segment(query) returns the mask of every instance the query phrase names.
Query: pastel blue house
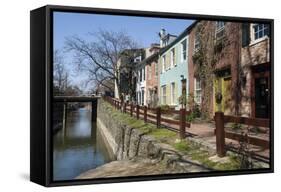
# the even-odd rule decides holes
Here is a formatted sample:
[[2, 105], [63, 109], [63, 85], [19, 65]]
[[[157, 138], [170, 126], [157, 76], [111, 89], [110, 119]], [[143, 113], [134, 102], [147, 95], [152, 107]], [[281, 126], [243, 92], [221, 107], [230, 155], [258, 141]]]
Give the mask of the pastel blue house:
[[[182, 78], [186, 78], [186, 87], [189, 84], [188, 77], [188, 56], [189, 28], [188, 28], [170, 43], [161, 49], [160, 53], [159, 62], [160, 63], [159, 68], [160, 75], [159, 84], [159, 105], [167, 105], [172, 106], [178, 108], [180, 107], [178, 98], [181, 96], [182, 92], [182, 81], [181, 83]], [[187, 94], [188, 96], [188, 86], [186, 88]], [[159, 44], [165, 44], [164, 42]]]

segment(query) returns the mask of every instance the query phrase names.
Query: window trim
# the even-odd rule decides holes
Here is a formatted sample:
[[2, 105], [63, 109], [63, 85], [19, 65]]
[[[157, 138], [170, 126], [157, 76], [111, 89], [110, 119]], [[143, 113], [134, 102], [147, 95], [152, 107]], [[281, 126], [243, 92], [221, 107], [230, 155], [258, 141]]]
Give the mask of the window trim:
[[[194, 36], [194, 52], [198, 52], [200, 48], [200, 42], [198, 36], [199, 36], [198, 33], [195, 33], [195, 36]], [[198, 45], [198, 47], [196, 48], [196, 45]], [[198, 39], [198, 40], [197, 39]], [[197, 42], [198, 41], [198, 42]]]
[[267, 39], [269, 39], [269, 37], [270, 36], [266, 35], [260, 38], [256, 39], [255, 38], [255, 33], [254, 26], [258, 24], [256, 23], [251, 23], [250, 26], [250, 41], [249, 46], [251, 46]]
[[175, 67], [176, 65], [175, 51], [175, 47], [173, 47], [170, 52], [170, 67]]
[[[201, 104], [202, 102], [202, 91], [201, 82], [198, 78], [194, 78], [194, 100], [197, 104]], [[198, 103], [197, 96], [197, 92], [200, 91], [200, 99], [198, 100], [200, 100]], [[199, 80], [200, 87], [198, 89], [197, 84]]]
[[[226, 22], [224, 21], [216, 21], [215, 32], [215, 40], [218, 41], [222, 40], [225, 36], [225, 28]], [[223, 26], [218, 28], [217, 22], [218, 24], [218, 22], [222, 22], [225, 24]], [[222, 36], [218, 38], [217, 35], [222, 32], [223, 32], [223, 35]]]
[[165, 72], [166, 68], [166, 63], [165, 65], [166, 61], [166, 55], [163, 55], [162, 58], [162, 70], [161, 70], [163, 74]]
[[176, 103], [176, 98], [175, 100], [176, 96], [176, 92], [175, 94], [176, 89], [176, 85], [175, 82], [171, 82], [171, 105], [175, 105]]
[[[181, 62], [183, 62], [187, 61], [187, 39], [186, 38], [184, 39], [180, 42], [181, 46]], [[183, 49], [184, 51], [183, 46], [184, 48], [183, 44], [185, 41], [185, 51], [184, 53]], [[185, 52], [185, 60], [183, 56], [183, 55]]]

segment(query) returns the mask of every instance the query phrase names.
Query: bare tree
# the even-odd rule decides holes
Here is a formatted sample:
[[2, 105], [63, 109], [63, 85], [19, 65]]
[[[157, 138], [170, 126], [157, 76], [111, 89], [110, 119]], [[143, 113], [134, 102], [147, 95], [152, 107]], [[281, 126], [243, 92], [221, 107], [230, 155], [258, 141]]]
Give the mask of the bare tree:
[[65, 67], [64, 61], [60, 51], [59, 50], [55, 50], [54, 53], [54, 67], [53, 74], [54, 88], [55, 86], [57, 90], [62, 93], [65, 89], [66, 90], [69, 85], [69, 74], [66, 68]]
[[74, 51], [74, 58], [79, 70], [85, 71], [88, 75], [88, 82], [94, 82], [96, 86], [101, 85], [111, 90], [113, 88], [106, 84], [110, 81], [115, 81], [119, 94], [120, 92], [120, 72], [125, 65], [120, 64], [120, 59], [126, 57], [127, 61], [131, 61], [134, 56], [131, 51], [125, 51], [128, 50], [133, 50], [137, 48], [137, 43], [128, 35], [124, 32], [118, 32], [110, 31], [100, 30], [95, 33], [88, 34], [93, 37], [93, 41], [86, 41], [78, 36], [73, 36], [66, 39], [66, 51]]

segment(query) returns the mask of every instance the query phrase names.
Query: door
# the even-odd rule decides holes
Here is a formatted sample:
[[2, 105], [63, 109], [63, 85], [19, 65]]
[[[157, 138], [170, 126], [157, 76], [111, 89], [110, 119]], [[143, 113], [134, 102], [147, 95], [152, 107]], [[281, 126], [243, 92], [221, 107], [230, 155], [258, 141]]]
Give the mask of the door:
[[270, 95], [269, 92], [269, 78], [265, 76], [266, 77], [256, 77], [254, 80], [254, 84], [255, 93], [254, 91], [255, 97], [255, 117], [258, 118], [269, 118], [270, 109], [269, 108]]
[[215, 111], [221, 111], [225, 113], [226, 114], [230, 114], [231, 112], [231, 103], [232, 105], [231, 98], [231, 77], [229, 76], [227, 77], [217, 77], [215, 80], [214, 84], [215, 96], [217, 93], [221, 93], [222, 97], [222, 100], [220, 104], [216, 103], [216, 99], [214, 99], [215, 103]]

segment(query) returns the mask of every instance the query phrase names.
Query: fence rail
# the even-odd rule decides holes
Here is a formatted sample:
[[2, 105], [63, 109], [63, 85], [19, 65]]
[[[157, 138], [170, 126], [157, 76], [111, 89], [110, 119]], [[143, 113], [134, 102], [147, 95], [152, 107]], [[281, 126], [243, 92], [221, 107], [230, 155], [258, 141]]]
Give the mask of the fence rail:
[[222, 112], [216, 112], [214, 117], [216, 126], [215, 132], [216, 138], [216, 148], [218, 156], [223, 157], [226, 153], [225, 138], [227, 138], [239, 141], [244, 141], [250, 144], [258, 146], [265, 148], [269, 148], [269, 141], [265, 139], [252, 136], [250, 136], [247, 134], [242, 134], [229, 131], [225, 131], [224, 123], [235, 123], [244, 124], [252, 126], [266, 127], [268, 128], [270, 127], [270, 123], [269, 119], [252, 118], [233, 116], [224, 115], [224, 113]]
[[[150, 108], [146, 106], [142, 106], [130, 104], [125, 102], [122, 103], [120, 100], [114, 98], [108, 97], [103, 98], [109, 103], [116, 109], [121, 111], [121, 112], [130, 114], [130, 116], [134, 116], [138, 119], [143, 119], [145, 123], [146, 122], [149, 122], [154, 124], [159, 128], [162, 126], [168, 127], [172, 130], [179, 132], [180, 136], [181, 139], [185, 138], [186, 134], [186, 128], [190, 128], [190, 123], [186, 121], [186, 115], [190, 114], [190, 111], [186, 111], [186, 109], [175, 110], [173, 109], [163, 110], [159, 107], [155, 108]], [[167, 115], [179, 115], [179, 120], [171, 119], [164, 116]]]

